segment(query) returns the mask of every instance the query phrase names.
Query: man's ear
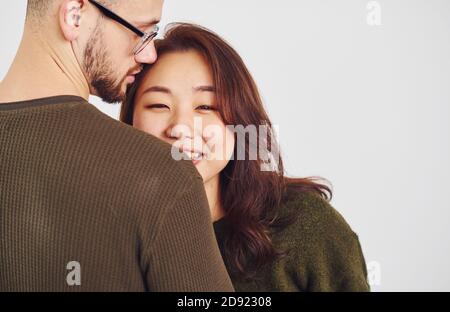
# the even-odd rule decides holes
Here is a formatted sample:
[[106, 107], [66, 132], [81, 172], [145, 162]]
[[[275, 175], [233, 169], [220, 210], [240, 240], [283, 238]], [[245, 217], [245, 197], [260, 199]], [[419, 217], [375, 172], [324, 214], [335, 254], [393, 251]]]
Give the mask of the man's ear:
[[85, 7], [87, 0], [63, 0], [59, 8], [59, 21], [62, 32], [66, 40], [73, 41], [77, 39], [80, 33], [80, 26], [82, 22], [82, 18], [85, 11]]

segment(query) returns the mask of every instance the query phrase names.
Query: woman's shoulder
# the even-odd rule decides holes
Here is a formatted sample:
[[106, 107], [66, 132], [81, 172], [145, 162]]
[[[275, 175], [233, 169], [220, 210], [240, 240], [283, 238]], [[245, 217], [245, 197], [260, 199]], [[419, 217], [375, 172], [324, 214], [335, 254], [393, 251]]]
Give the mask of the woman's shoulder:
[[284, 231], [290, 232], [299, 239], [301, 238], [315, 236], [322, 237], [342, 235], [346, 237], [356, 236], [352, 229], [340, 212], [333, 207], [330, 202], [317, 192], [307, 191], [300, 191], [290, 187], [285, 192], [283, 201], [279, 209], [279, 215], [284, 219], [290, 220], [284, 228]]
[[329, 201], [317, 193], [289, 190], [286, 194], [284, 203], [279, 207], [280, 216], [289, 219], [288, 224], [273, 232], [272, 237], [275, 247], [286, 252], [286, 256], [279, 265], [291, 273], [299, 288], [310, 291], [366, 291], [370, 289], [366, 281], [367, 271], [364, 257], [357, 234], [353, 231], [342, 215], [331, 205]]

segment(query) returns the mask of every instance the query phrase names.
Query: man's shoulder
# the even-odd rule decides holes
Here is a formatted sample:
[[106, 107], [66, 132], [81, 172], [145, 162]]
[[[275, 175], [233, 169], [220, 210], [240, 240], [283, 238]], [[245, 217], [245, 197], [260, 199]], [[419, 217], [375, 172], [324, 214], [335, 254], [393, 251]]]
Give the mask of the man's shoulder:
[[153, 136], [114, 119], [106, 115], [93, 106], [86, 105], [77, 118], [77, 122], [72, 124], [71, 132], [75, 135], [76, 140], [74, 144], [82, 147], [87, 155], [81, 158], [90, 163], [95, 163], [98, 169], [102, 169], [106, 174], [116, 178], [129, 179], [137, 183], [142, 180], [163, 181], [175, 185], [188, 184], [193, 178], [201, 179], [200, 175], [190, 161], [175, 161], [171, 155], [171, 145]]
[[[146, 223], [150, 215], [157, 219], [164, 215], [165, 207], [171, 207], [182, 194], [194, 187], [199, 190], [203, 185], [201, 176], [191, 162], [186, 160], [176, 161], [171, 155], [171, 145], [155, 137], [105, 115], [94, 107], [91, 107], [81, 114], [83, 118], [78, 118], [82, 126], [77, 126], [78, 139], [68, 149], [76, 150], [76, 146], [82, 146], [83, 153], [77, 151], [80, 170], [89, 176], [90, 184], [99, 184], [96, 188], [102, 187], [102, 197], [115, 198], [114, 205], [118, 215], [126, 217], [131, 213], [137, 223], [142, 222]], [[146, 220], [137, 220], [141, 218]]]

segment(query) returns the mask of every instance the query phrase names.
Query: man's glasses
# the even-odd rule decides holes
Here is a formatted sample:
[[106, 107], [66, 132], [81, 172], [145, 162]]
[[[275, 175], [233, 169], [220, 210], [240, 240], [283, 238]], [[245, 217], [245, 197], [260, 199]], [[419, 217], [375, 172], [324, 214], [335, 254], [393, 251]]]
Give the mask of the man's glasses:
[[148, 44], [157, 36], [159, 30], [159, 26], [155, 25], [153, 31], [147, 33], [143, 32], [104, 6], [98, 2], [94, 0], [88, 0], [95, 6], [107, 17], [119, 23], [133, 32], [141, 38], [139, 42], [133, 50], [133, 54], [136, 55], [143, 51]]

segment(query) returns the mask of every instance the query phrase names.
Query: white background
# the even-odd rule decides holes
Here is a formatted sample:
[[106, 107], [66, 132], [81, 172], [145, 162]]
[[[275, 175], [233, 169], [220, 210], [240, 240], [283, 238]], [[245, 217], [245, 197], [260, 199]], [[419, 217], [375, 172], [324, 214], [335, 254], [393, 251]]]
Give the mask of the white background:
[[[297, 176], [320, 175], [330, 180], [334, 188], [333, 206], [341, 213], [359, 236], [369, 269], [377, 262], [381, 267], [380, 285], [372, 285], [373, 291], [450, 291], [450, 199], [448, 195], [450, 183], [450, 0], [380, 0], [382, 26], [369, 26], [367, 22], [367, 1], [363, 0], [166, 0], [162, 26], [171, 21], [187, 21], [199, 23], [216, 31], [231, 43], [244, 58], [259, 85], [266, 106], [274, 123], [279, 126], [279, 135], [288, 173]], [[0, 15], [0, 79], [5, 75], [16, 51], [22, 33], [26, 2], [0, 0], [3, 6]], [[95, 105], [113, 117], [117, 116], [119, 107], [102, 103], [93, 97]]]

